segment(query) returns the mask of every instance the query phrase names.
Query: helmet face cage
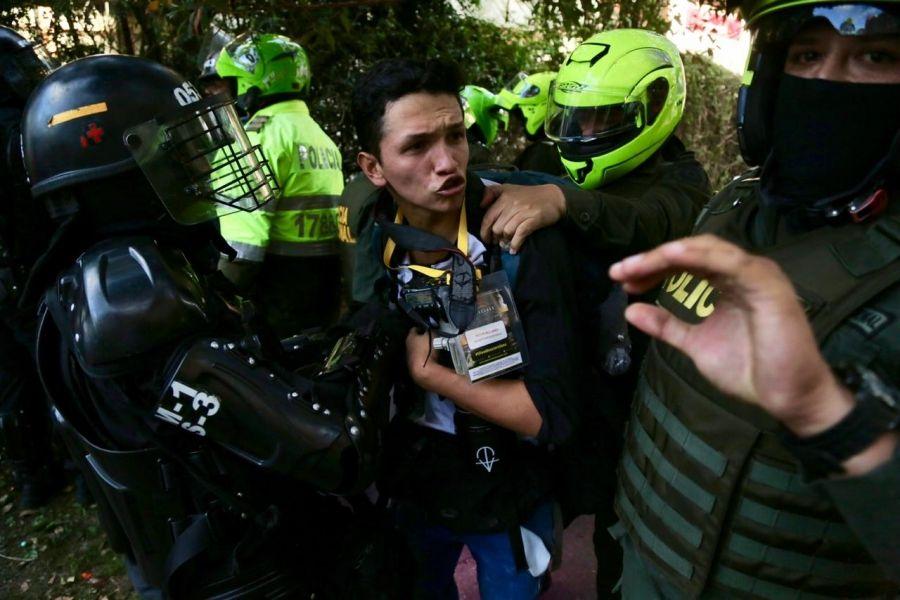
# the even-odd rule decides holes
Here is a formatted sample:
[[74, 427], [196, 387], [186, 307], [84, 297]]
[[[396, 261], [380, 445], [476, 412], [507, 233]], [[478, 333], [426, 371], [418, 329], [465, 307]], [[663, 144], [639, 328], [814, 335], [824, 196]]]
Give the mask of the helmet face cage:
[[194, 224], [237, 211], [252, 211], [274, 198], [277, 188], [274, 177], [258, 146], [251, 145], [231, 103], [221, 96], [214, 96], [188, 106], [173, 115], [152, 120], [130, 128], [124, 133], [124, 140], [135, 160], [174, 219], [183, 224]]

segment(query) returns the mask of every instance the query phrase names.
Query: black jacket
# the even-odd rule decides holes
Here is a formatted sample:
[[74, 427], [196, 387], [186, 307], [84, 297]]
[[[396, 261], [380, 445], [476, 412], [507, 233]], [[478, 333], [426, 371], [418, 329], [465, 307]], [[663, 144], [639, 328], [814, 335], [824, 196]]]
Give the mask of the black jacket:
[[[463, 435], [454, 436], [414, 425], [402, 418], [395, 423], [394, 452], [390, 454], [386, 488], [393, 495], [424, 508], [431, 518], [458, 531], [503, 531], [519, 525], [552, 490], [552, 467], [547, 445], [564, 443], [571, 435], [580, 418], [584, 369], [579, 365], [584, 358], [578, 333], [574, 265], [561, 227], [552, 227], [537, 232], [526, 240], [518, 266], [514, 295], [528, 345], [529, 361], [521, 373], [525, 385], [543, 421], [535, 444], [525, 442], [517, 443], [515, 466], [507, 471], [504, 477], [489, 477], [471, 467], [465, 453]], [[484, 187], [480, 179], [470, 173], [466, 194], [466, 206], [469, 232], [477, 236], [485, 212], [480, 207]], [[386, 192], [380, 199], [378, 209], [386, 218], [392, 216], [393, 204]], [[421, 394], [408, 381], [408, 392], [395, 395], [408, 400]], [[376, 226], [376, 251], [382, 247], [381, 227]], [[500, 430], [515, 443], [512, 432]], [[392, 286], [386, 275], [381, 286]]]
[[594, 249], [611, 250], [623, 256], [649, 249], [667, 241], [689, 235], [700, 211], [710, 197], [709, 180], [703, 168], [674, 135], [653, 157], [629, 174], [598, 190], [562, 189], [566, 199], [567, 216], [566, 225]]

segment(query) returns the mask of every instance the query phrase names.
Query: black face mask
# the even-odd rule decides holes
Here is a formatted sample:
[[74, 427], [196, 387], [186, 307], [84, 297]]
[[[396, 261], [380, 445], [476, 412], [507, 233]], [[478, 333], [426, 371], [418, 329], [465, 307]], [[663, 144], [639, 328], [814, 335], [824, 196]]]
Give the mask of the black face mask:
[[860, 84], [801, 78], [785, 75], [779, 87], [773, 119], [773, 149], [762, 174], [763, 199], [768, 204], [784, 208], [804, 208], [820, 212], [843, 198], [851, 200], [879, 183], [900, 125], [900, 84]]

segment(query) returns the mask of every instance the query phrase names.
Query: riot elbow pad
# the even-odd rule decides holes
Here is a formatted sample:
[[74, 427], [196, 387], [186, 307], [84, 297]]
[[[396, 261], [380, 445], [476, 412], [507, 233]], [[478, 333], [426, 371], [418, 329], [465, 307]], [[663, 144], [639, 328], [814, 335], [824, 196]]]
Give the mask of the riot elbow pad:
[[206, 438], [252, 464], [302, 480], [323, 491], [345, 493], [366, 487], [371, 479], [367, 463], [371, 438], [377, 438], [377, 425], [371, 422], [355, 389], [350, 389], [338, 403], [332, 395], [320, 394], [315, 380], [296, 375], [253, 356], [235, 343], [226, 340], [207, 338], [193, 343], [181, 357], [155, 410], [155, 417], [189, 432]]

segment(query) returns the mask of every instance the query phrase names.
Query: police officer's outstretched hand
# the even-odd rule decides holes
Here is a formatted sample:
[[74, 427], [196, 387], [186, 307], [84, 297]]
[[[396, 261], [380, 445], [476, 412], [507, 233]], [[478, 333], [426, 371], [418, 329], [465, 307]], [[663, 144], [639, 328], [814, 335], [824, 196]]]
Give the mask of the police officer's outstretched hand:
[[626, 312], [627, 319], [639, 329], [687, 354], [706, 378], [725, 393], [758, 405], [789, 426], [816, 418], [823, 390], [838, 384], [818, 350], [815, 339], [789, 280], [774, 262], [748, 253], [710, 234], [664, 244], [649, 252], [633, 256], [610, 267], [610, 277], [623, 283], [625, 290], [632, 294], [646, 293], [668, 276], [686, 271], [707, 279], [718, 292], [714, 312], [700, 324], [690, 325], [660, 307], [634, 303]]
[[519, 251], [528, 235], [540, 229], [558, 222], [566, 213], [565, 199], [561, 189], [553, 184], [530, 186], [504, 184], [486, 186], [482, 207], [489, 207], [483, 219], [480, 233], [482, 240], [488, 243], [508, 244], [510, 252], [514, 254]]
[[[840, 385], [820, 353], [812, 331], [790, 281], [773, 261], [747, 253], [738, 247], [709, 234], [668, 243], [648, 252], [633, 256], [610, 267], [610, 277], [623, 283], [626, 291], [632, 294], [646, 293], [668, 276], [687, 271], [706, 278], [719, 292], [713, 314], [696, 326], [685, 323], [660, 307], [637, 303], [627, 308], [626, 315], [632, 325], [687, 354], [702, 374], [722, 391], [764, 409], [801, 437], [815, 435], [833, 426], [851, 411], [854, 401], [850, 392]], [[885, 438], [843, 465], [849, 473], [865, 472], [882, 463], [896, 444], [896, 439]]]

